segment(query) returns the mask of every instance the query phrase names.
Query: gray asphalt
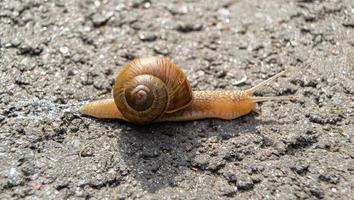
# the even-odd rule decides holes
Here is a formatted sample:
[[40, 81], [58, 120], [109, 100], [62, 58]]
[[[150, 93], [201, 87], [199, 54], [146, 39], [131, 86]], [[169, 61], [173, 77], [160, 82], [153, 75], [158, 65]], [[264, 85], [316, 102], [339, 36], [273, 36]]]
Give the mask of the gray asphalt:
[[[169, 1], [129, 0], [121, 1], [99, 1], [85, 0], [61, 1], [1, 0], [0, 6], [0, 199], [352, 199], [354, 195], [354, 124], [354, 3], [350, 0], [280, 0]], [[266, 96], [295, 95], [297, 100], [290, 102], [268, 102], [258, 105], [260, 115], [254, 113], [231, 121], [211, 120], [177, 123], [164, 123], [147, 126], [137, 126], [126, 122], [110, 120], [98, 120], [80, 115], [77, 110], [84, 102], [110, 97], [116, 73], [121, 66], [134, 58], [147, 55], [162, 55], [170, 58], [184, 69], [194, 90], [219, 89], [246, 89], [285, 69], [289, 70], [286, 76], [256, 94]], [[241, 85], [237, 83], [246, 75], [247, 81]]]

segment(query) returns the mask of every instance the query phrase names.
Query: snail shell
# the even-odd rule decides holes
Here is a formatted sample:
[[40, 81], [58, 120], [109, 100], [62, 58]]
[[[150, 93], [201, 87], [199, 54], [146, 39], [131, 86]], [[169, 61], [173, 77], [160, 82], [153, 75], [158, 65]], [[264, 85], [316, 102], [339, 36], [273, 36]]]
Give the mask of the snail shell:
[[143, 57], [131, 61], [124, 66], [118, 74], [116, 78], [113, 90], [114, 101], [117, 107], [121, 112], [124, 118], [132, 122], [143, 124], [149, 123], [159, 118], [165, 113], [173, 113], [189, 106], [192, 102], [193, 98], [192, 91], [186, 76], [178, 66], [168, 59], [163, 57]]

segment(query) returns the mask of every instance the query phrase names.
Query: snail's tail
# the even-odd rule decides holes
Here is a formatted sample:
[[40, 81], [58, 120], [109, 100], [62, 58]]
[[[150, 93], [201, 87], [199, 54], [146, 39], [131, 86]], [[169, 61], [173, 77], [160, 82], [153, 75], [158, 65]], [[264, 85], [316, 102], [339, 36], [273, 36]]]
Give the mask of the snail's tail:
[[97, 118], [110, 119], [125, 119], [117, 108], [113, 99], [104, 99], [102, 100], [98, 100], [91, 102], [87, 103], [80, 107], [79, 112], [84, 115], [93, 117]]

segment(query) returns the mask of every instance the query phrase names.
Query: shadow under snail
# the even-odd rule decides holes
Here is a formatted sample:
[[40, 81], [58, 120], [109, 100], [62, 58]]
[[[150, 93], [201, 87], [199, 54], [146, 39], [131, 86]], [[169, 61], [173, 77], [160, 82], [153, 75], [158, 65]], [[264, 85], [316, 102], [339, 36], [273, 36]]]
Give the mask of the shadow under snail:
[[178, 66], [168, 59], [163, 57], [141, 57], [133, 60], [129, 62], [121, 69], [116, 78], [113, 90], [113, 99], [105, 99], [87, 103], [80, 108], [80, 113], [97, 118], [112, 119], [120, 119], [138, 124], [145, 124], [168, 121], [185, 121], [212, 118], [216, 118], [228, 120], [234, 119], [247, 114], [255, 110], [256, 103], [271, 100], [291, 100], [290, 96], [266, 97], [253, 96], [254, 92], [270, 82], [283, 75], [285, 71], [281, 72], [249, 89], [242, 91], [237, 90], [195, 91], [192, 90], [186, 76]]

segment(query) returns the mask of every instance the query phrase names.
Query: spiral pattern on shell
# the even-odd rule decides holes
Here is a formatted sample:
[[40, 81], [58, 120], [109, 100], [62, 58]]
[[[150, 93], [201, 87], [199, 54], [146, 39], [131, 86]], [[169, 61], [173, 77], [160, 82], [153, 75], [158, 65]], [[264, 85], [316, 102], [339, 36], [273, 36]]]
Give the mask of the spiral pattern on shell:
[[171, 113], [182, 109], [188, 106], [192, 101], [192, 92], [186, 76], [179, 67], [167, 58], [159, 57], [144, 57], [142, 58], [138, 58], [126, 64], [117, 75], [113, 91], [114, 101], [122, 115], [130, 121], [142, 124], [149, 123], [159, 118], [165, 113]]

